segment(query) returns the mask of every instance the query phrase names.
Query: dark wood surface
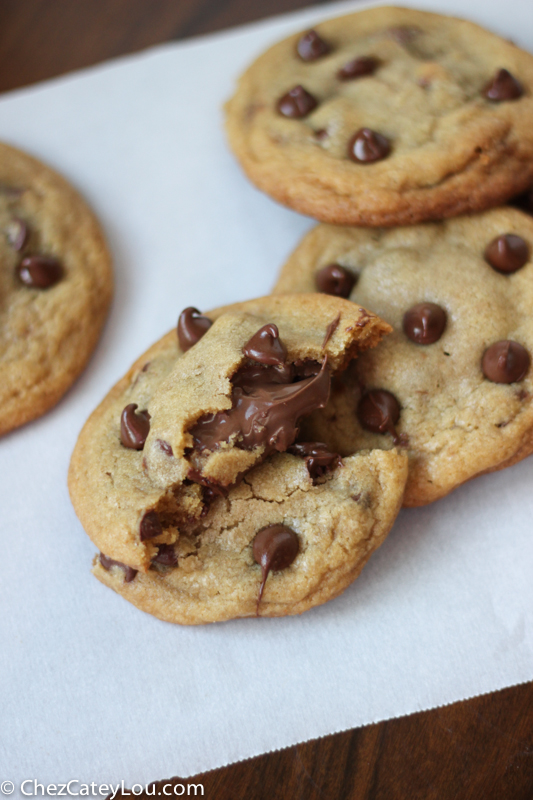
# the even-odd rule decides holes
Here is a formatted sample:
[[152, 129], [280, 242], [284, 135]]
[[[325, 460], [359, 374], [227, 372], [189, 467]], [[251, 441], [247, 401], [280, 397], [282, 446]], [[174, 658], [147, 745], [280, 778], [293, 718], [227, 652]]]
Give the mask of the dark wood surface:
[[[323, 800], [493, 800], [533, 800], [533, 684], [530, 683], [443, 708], [342, 733], [246, 761], [189, 780], [204, 785], [204, 797], [220, 800]], [[313, 4], [308, 0], [265, 0], [255, 3], [245, 0], [0, 0], [0, 91], [8, 90], [161, 42], [193, 36]], [[154, 775], [154, 780], [171, 777]]]

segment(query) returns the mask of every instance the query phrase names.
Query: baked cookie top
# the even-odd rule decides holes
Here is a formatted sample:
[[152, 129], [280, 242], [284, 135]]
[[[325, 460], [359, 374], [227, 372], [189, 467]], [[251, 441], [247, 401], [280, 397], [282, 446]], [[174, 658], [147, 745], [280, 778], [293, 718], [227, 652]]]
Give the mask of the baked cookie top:
[[274, 292], [334, 292], [372, 309], [393, 326], [393, 332], [376, 349], [362, 354], [355, 365], [334, 387], [328, 408], [315, 414], [304, 424], [304, 435], [318, 437], [342, 454], [364, 448], [407, 446], [409, 455], [409, 476], [403, 504], [413, 506], [433, 502], [473, 476], [512, 464], [533, 451], [533, 373], [530, 364], [533, 347], [533, 220], [515, 209], [501, 208], [475, 215], [456, 218], [445, 222], [393, 229], [356, 229], [319, 225], [304, 238], [283, 268]]
[[409, 224], [429, 219], [438, 219], [494, 206], [527, 187], [533, 177], [533, 131], [529, 122], [533, 109], [533, 56], [471, 22], [435, 14], [397, 7], [377, 7], [320, 23], [314, 30], [296, 34], [275, 45], [257, 59], [241, 77], [234, 97], [226, 105], [229, 143], [250, 179], [278, 201], [324, 222], [373, 226]]
[[0, 405], [2, 409], [0, 435], [43, 414], [59, 400], [83, 369], [97, 341], [111, 301], [113, 286], [110, 257], [100, 226], [82, 198], [62, 177], [26, 154], [0, 143]]
[[[96, 563], [95, 574], [140, 607], [166, 620], [190, 624], [256, 614], [262, 575], [263, 589], [259, 613], [270, 615], [297, 613], [338, 594], [355, 576], [389, 530], [400, 504], [407, 472], [405, 453], [362, 454], [343, 459], [319, 442], [296, 440], [303, 417], [328, 403], [332, 376], [339, 375], [358, 353], [375, 344], [391, 329], [378, 318], [343, 299], [314, 295], [263, 298], [201, 315], [191, 308], [182, 313], [178, 327], [180, 347], [173, 331], [147, 352], [118, 383], [84, 426], [72, 458], [68, 482], [73, 504], [86, 531], [104, 555]], [[271, 580], [268, 574], [286, 570], [292, 576]]]

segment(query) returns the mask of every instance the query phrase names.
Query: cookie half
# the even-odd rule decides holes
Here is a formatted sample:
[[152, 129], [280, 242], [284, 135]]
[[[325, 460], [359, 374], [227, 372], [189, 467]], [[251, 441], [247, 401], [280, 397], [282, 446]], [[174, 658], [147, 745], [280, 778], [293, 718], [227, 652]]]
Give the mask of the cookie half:
[[97, 342], [111, 302], [113, 287], [110, 256], [99, 224], [79, 194], [59, 175], [26, 154], [0, 143], [0, 405], [2, 409], [0, 435], [43, 414], [57, 402], [83, 370]]
[[241, 77], [234, 97], [226, 104], [228, 141], [250, 180], [273, 198], [295, 210], [328, 223], [373, 226], [391, 226], [447, 217], [492, 207], [530, 186], [533, 176], [533, 131], [529, 121], [533, 112], [533, 56], [473, 23], [446, 16], [397, 7], [377, 7], [320, 23], [314, 30], [298, 33], [277, 44], [257, 59]]
[[329, 405], [304, 424], [306, 436], [318, 436], [342, 454], [364, 448], [407, 446], [410, 470], [403, 504], [416, 507], [438, 499], [474, 476], [513, 464], [533, 452], [533, 374], [530, 361], [533, 350], [533, 220], [515, 209], [504, 208], [432, 224], [386, 230], [317, 226], [301, 242], [282, 270], [275, 292], [336, 292], [372, 309], [393, 326], [393, 333], [372, 351], [365, 352], [335, 386]]
[[171, 622], [195, 624], [256, 615], [271, 616], [299, 613], [340, 593], [355, 578], [370, 555], [386, 536], [400, 507], [407, 473], [407, 458], [401, 451], [360, 453], [342, 459], [319, 442], [303, 442], [298, 434], [302, 419], [314, 409], [327, 406], [332, 378], [345, 370], [352, 359], [368, 347], [374, 346], [389, 329], [379, 318], [340, 298], [311, 296], [263, 298], [202, 315], [189, 308], [179, 319], [180, 348], [172, 331], [137, 361], [85, 424], [72, 458], [68, 482], [73, 504], [86, 531], [104, 555], [95, 560], [94, 575], [142, 609]]

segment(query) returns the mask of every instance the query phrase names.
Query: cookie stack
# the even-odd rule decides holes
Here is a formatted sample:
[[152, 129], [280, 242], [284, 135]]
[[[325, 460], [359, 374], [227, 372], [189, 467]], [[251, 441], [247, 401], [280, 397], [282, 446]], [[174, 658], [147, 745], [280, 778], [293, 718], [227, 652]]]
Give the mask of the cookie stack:
[[181, 313], [177, 330], [167, 335], [138, 360], [88, 420], [73, 454], [69, 479], [71, 497], [82, 523], [102, 553], [94, 562], [94, 575], [140, 608], [168, 621], [191, 624], [241, 617], [293, 615], [336, 596], [353, 580], [390, 530], [400, 506], [432, 503], [471, 477], [515, 463], [533, 450], [533, 388], [531, 378], [533, 278], [533, 220], [523, 212], [501, 205], [533, 183], [533, 131], [527, 123], [533, 108], [533, 57], [469, 22], [401, 8], [376, 8], [331, 21], [275, 45], [247, 70], [227, 108], [227, 128], [232, 148], [251, 180], [277, 200], [322, 222], [303, 239], [284, 267], [271, 296], [204, 313], [190, 307]]

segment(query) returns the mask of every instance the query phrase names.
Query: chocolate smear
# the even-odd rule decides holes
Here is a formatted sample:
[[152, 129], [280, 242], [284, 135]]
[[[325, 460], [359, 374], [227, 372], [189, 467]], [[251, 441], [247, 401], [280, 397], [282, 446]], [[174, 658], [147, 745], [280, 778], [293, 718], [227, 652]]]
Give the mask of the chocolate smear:
[[394, 444], [400, 444], [400, 438], [396, 430], [396, 426], [400, 417], [400, 406], [397, 400], [393, 394], [385, 390], [370, 390], [363, 395], [358, 405], [357, 414], [362, 427], [372, 432], [381, 434], [388, 433], [392, 436]]
[[390, 154], [391, 146], [389, 140], [383, 135], [368, 128], [361, 128], [350, 139], [348, 145], [348, 155], [350, 159], [358, 163], [373, 163], [385, 158]]
[[26, 286], [31, 288], [46, 289], [52, 287], [60, 281], [63, 275], [63, 270], [61, 264], [56, 258], [37, 255], [24, 257], [18, 268], [18, 274], [20, 279]]
[[150, 429], [150, 416], [146, 409], [137, 413], [138, 404], [129, 404], [122, 410], [120, 425], [120, 437], [122, 445], [127, 448], [137, 450], [142, 450]]
[[440, 339], [445, 329], [447, 321], [447, 315], [445, 310], [440, 306], [431, 302], [423, 302], [412, 307], [404, 314], [403, 321], [403, 328], [404, 332], [409, 339], [417, 344], [426, 345], [432, 344]]
[[121, 562], [112, 559], [108, 557], [102, 553], [100, 553], [99, 558], [100, 563], [105, 570], [109, 571], [114, 566], [121, 568], [124, 572], [124, 582], [127, 583], [131, 582], [135, 577], [138, 571], [131, 567], [126, 565]]
[[340, 322], [341, 314], [339, 313], [335, 319], [328, 325], [322, 345], [321, 349], [324, 350], [331, 338], [335, 332]]
[[156, 442], [159, 447], [167, 456], [172, 457], [173, 455], [173, 450], [171, 444], [163, 440], [157, 438]]
[[261, 364], [272, 366], [279, 366], [284, 364], [287, 356], [287, 351], [285, 345], [280, 341], [278, 327], [271, 323], [264, 326], [254, 334], [243, 348], [243, 352], [246, 357]]
[[162, 534], [163, 531], [161, 523], [156, 512], [152, 510], [146, 513], [143, 518], [140, 525], [140, 537], [141, 541], [146, 541], [154, 538]]
[[259, 607], [268, 575], [272, 571], [284, 570], [292, 564], [299, 552], [300, 546], [298, 535], [290, 527], [280, 524], [274, 524], [260, 530], [256, 535], [253, 541], [253, 555], [255, 562], [261, 566], [262, 577], [256, 607], [256, 615], [259, 616]]
[[487, 247], [484, 254], [486, 261], [496, 270], [502, 273], [509, 274], [516, 272], [528, 262], [529, 258], [529, 249], [527, 244], [523, 238], [514, 234], [504, 234], [492, 240]]
[[298, 432], [297, 423], [300, 417], [326, 405], [329, 398], [330, 386], [330, 374], [325, 357], [318, 374], [295, 383], [283, 384], [259, 381], [243, 386], [234, 386], [232, 409], [206, 415], [190, 429], [196, 451], [216, 450], [221, 443], [233, 441], [237, 447], [248, 450], [264, 445], [264, 457], [275, 451], [284, 452], [295, 439]]
[[177, 331], [179, 345], [181, 350], [185, 352], [198, 342], [212, 325], [212, 321], [208, 318], [204, 316], [195, 307], [187, 307], [181, 313], [178, 320]]
[[356, 282], [357, 278], [347, 269], [335, 263], [332, 263], [319, 270], [315, 276], [315, 284], [318, 291], [330, 295], [344, 298], [348, 298]]
[[307, 62], [316, 60], [321, 57], [328, 54], [331, 51], [329, 45], [319, 36], [315, 30], [310, 30], [302, 35], [298, 41], [296, 49], [298, 55], [302, 60]]
[[519, 343], [511, 340], [504, 340], [495, 343], [486, 349], [482, 359], [482, 371], [486, 378], [493, 382], [503, 384], [509, 384], [520, 381], [524, 378], [530, 367], [530, 356], [527, 350]]
[[289, 447], [288, 452], [294, 455], [305, 459], [307, 469], [314, 485], [316, 485], [317, 480], [323, 477], [329, 472], [334, 471], [337, 467], [342, 466], [342, 460], [339, 454], [331, 452], [326, 443], [316, 442], [295, 443]]
[[483, 88], [483, 95], [489, 100], [495, 102], [499, 102], [512, 100], [520, 98], [524, 94], [524, 90], [520, 82], [506, 69], [499, 69], [495, 75], [487, 85]]
[[300, 85], [298, 85], [280, 98], [277, 104], [277, 109], [279, 113], [286, 117], [296, 119], [304, 118], [316, 108], [318, 104], [315, 98]]

